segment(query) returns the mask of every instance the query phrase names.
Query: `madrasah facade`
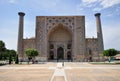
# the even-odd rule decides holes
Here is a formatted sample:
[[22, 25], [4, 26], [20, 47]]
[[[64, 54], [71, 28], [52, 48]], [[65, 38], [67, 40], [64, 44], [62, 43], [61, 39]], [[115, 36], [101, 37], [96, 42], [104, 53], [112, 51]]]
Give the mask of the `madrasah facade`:
[[39, 53], [39, 54], [36, 58], [36, 60], [41, 61], [58, 60], [62, 60], [81, 61], [103, 61], [102, 52], [104, 49], [103, 39], [102, 32], [100, 14], [101, 13], [96, 13], [95, 16], [96, 20], [97, 32], [97, 38], [85, 38], [85, 16], [36, 16], [36, 24], [35, 33], [35, 37], [31, 38], [24, 39], [23, 36], [24, 23], [24, 19], [25, 13], [21, 12], [18, 13], [19, 17], [19, 21], [18, 40], [18, 45], [17, 50], [19, 58], [19, 60], [26, 60], [27, 58], [25, 52], [26, 49], [31, 48], [36, 49]]

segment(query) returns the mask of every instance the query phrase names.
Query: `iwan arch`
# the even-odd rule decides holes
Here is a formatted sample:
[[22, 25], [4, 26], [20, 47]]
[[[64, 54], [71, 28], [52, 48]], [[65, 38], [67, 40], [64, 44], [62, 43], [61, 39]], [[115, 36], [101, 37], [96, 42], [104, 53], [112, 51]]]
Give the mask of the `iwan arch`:
[[63, 60], [82, 61], [101, 61], [102, 59], [102, 58], [101, 54], [104, 49], [102, 33], [100, 16], [100, 12], [95, 14], [97, 27], [97, 38], [85, 38], [85, 16], [36, 16], [36, 28], [35, 37], [33, 38], [27, 39], [23, 39], [23, 33], [24, 17], [25, 13], [21, 12], [19, 12], [19, 24], [18, 43], [18, 49], [19, 59], [22, 60], [26, 60], [25, 51], [28, 48], [33, 48], [38, 50], [40, 55], [35, 58], [39, 61], [59, 60]]

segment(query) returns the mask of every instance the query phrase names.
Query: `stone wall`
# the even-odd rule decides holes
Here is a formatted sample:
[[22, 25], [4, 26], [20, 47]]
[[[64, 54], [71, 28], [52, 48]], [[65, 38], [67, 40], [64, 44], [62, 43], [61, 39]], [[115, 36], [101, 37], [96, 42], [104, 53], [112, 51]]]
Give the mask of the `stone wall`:
[[90, 57], [92, 61], [99, 61], [100, 55], [98, 53], [98, 39], [96, 38], [86, 38], [86, 59], [89, 60], [90, 60]]
[[74, 22], [75, 25], [74, 30], [73, 43], [73, 48], [74, 52], [73, 50], [74, 58], [72, 59], [79, 61], [84, 61], [85, 51], [86, 47], [85, 46], [86, 41], [85, 43], [85, 17], [83, 16], [75, 16], [75, 21], [74, 19], [75, 24]]
[[36, 38], [35, 42], [36, 48], [39, 52], [39, 57], [40, 55], [39, 60], [41, 58], [47, 60], [47, 41], [46, 37], [47, 39], [46, 34], [46, 27], [45, 16], [37, 16], [36, 19]]
[[35, 49], [35, 38], [28, 38], [30, 39], [26, 38], [28, 39], [23, 39], [24, 49], [23, 48], [24, 52], [24, 57], [26, 57], [25, 51], [27, 50], [25, 49], [33, 48], [31, 49]]

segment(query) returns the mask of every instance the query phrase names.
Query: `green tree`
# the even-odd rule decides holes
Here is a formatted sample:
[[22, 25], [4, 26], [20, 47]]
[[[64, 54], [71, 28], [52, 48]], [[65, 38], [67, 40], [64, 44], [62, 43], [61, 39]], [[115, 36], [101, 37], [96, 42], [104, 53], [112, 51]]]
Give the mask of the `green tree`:
[[1, 39], [0, 41], [0, 52], [3, 51], [5, 51], [6, 47], [5, 49], [5, 44]]
[[31, 59], [33, 64], [34, 62], [34, 60], [37, 55], [38, 57], [38, 51], [35, 49], [27, 49], [26, 51], [26, 55], [28, 58], [28, 64]]
[[11, 54], [9, 54], [9, 64], [11, 64], [12, 60]]
[[9, 50], [9, 54], [11, 54], [12, 60], [15, 60], [16, 55], [16, 51], [14, 50]]
[[111, 57], [116, 55], [118, 52], [117, 50], [113, 49], [108, 49], [103, 51], [103, 56], [106, 56], [107, 57], [109, 62], [111, 61]]
[[5, 43], [1, 40], [0, 41], [0, 60], [9, 60], [9, 62], [10, 64], [13, 59], [14, 61], [16, 56], [16, 52], [17, 51], [8, 49], [5, 47]]
[[19, 54], [16, 54], [15, 63], [15, 64], [19, 64], [18, 55]]
[[9, 56], [9, 51], [7, 50], [3, 52], [2, 55], [2, 60], [8, 60]]
[[5, 44], [1, 39], [0, 41], [0, 60], [5, 60], [6, 56], [5, 58], [6, 52], [5, 54], [6, 51]]

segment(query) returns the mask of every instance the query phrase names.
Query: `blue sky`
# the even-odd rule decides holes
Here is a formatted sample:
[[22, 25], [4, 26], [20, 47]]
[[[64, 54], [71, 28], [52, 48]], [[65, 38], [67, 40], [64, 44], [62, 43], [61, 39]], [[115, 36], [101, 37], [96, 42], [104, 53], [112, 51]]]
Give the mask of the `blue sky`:
[[24, 28], [24, 38], [29, 37], [27, 38], [35, 36], [35, 17], [38, 16], [46, 16], [59, 15], [57, 16], [66, 15], [64, 16], [71, 15], [85, 15], [86, 38], [87, 37], [91, 38], [92, 36], [97, 37], [96, 30], [96, 23], [94, 15], [95, 13], [100, 12], [101, 14], [101, 18], [103, 34], [104, 44], [105, 49], [112, 48], [116, 48], [114, 49], [120, 50], [120, 0], [0, 0], [0, 13], [1, 11], [0, 18], [0, 40], [2, 40], [6, 43], [6, 47], [10, 49], [17, 49], [17, 45], [18, 27], [18, 12], [22, 12], [21, 11], [26, 13], [25, 17]]

